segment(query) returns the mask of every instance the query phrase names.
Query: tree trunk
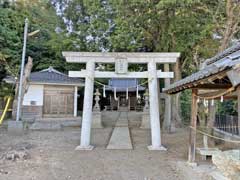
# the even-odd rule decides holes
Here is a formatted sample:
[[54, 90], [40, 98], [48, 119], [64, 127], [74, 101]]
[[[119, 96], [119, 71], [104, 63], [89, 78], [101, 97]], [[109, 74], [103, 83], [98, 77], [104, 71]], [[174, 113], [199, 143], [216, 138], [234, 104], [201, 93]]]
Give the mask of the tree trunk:
[[[175, 126], [176, 127], [180, 127], [182, 124], [182, 119], [180, 113], [181, 113], [181, 109], [180, 98], [181, 93], [178, 93], [172, 96], [172, 122]], [[180, 63], [179, 59], [178, 59], [174, 67], [174, 73], [175, 75], [174, 82], [179, 81], [181, 78], [181, 70]]]
[[[163, 127], [166, 132], [170, 133], [171, 131], [171, 118], [172, 120], [171, 115], [171, 96], [169, 94], [165, 94], [165, 99], [164, 112], [164, 116]], [[169, 86], [170, 84], [170, 78], [165, 78], [164, 81], [164, 86], [165, 88]], [[164, 72], [169, 72], [170, 70], [169, 64], [164, 64]]]
[[161, 89], [160, 84], [160, 80], [159, 78], [157, 82], [158, 84], [158, 93], [159, 107], [159, 114], [160, 124], [162, 128], [163, 121], [163, 117], [162, 106], [162, 102], [160, 93]]
[[[216, 106], [211, 104], [210, 102], [208, 105], [208, 112], [209, 112], [207, 120], [207, 131], [209, 134], [213, 134], [213, 129], [215, 120], [216, 112]], [[213, 138], [212, 140], [211, 137], [208, 142], [208, 144], [211, 146], [209, 147], [214, 147], [215, 142]], [[208, 139], [207, 137], [206, 139]]]
[[219, 52], [221, 52], [225, 50], [228, 46], [230, 42], [235, 34], [239, 29], [238, 25], [240, 21], [239, 18], [240, 13], [239, 10], [239, 4], [238, 4], [232, 0], [227, 0], [226, 3], [226, 12], [227, 18], [224, 28], [225, 26], [225, 30], [223, 34], [223, 38], [221, 42], [221, 46], [219, 48]]
[[[31, 73], [32, 68], [33, 64], [33, 61], [31, 57], [28, 57], [28, 61], [25, 67], [23, 76], [23, 80], [22, 84], [23, 82], [22, 89], [23, 87], [21, 98], [21, 103], [20, 103], [22, 107], [23, 98], [26, 93], [28, 89], [28, 80]], [[18, 92], [19, 84], [19, 80], [18, 80], [15, 87], [15, 94], [13, 103], [12, 112], [12, 119], [16, 119], [17, 104], [18, 100]], [[22, 109], [22, 108], [23, 107], [19, 108]]]

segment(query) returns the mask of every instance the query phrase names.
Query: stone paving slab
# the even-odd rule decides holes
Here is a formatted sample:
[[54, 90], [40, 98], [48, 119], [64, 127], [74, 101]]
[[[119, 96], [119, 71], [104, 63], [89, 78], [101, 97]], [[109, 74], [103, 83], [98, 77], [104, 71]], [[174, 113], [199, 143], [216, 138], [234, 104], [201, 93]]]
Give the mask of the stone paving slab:
[[126, 112], [121, 112], [119, 116], [115, 126], [118, 127], [128, 127], [128, 117]]
[[115, 127], [114, 129], [108, 145], [107, 148], [108, 149], [133, 149], [133, 148], [130, 136], [129, 128], [127, 127]]
[[126, 119], [121, 119], [117, 120], [115, 127], [128, 127], [128, 120]]

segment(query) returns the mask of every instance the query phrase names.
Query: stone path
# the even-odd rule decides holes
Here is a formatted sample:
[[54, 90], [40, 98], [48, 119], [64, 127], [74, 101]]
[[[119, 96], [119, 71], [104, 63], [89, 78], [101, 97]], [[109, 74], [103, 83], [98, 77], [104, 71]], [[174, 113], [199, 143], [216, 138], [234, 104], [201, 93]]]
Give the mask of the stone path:
[[118, 119], [116, 123], [115, 127], [128, 127], [128, 116], [127, 112], [120, 112], [119, 115]]
[[114, 129], [108, 145], [107, 148], [108, 149], [133, 149], [128, 125], [128, 121], [127, 112], [120, 112], [119, 116]]

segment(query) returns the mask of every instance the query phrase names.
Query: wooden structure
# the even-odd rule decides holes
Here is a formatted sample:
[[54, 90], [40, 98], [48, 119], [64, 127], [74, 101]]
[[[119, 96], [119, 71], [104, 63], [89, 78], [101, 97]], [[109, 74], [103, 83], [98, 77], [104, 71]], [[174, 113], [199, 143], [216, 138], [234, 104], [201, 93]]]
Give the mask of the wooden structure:
[[[22, 105], [23, 105], [22, 110], [22, 118], [29, 119], [39, 119], [53, 117], [53, 118], [66, 117], [77, 117], [78, 101], [78, 88], [84, 86], [84, 83], [82, 79], [68, 77], [67, 75], [60, 72], [51, 67], [38, 72], [34, 72], [30, 74], [28, 87], [27, 91], [24, 95]], [[9, 79], [4, 80], [9, 83], [14, 83], [14, 81], [11, 81], [9, 77]]]
[[72, 86], [67, 86], [61, 85], [57, 86], [51, 85], [46, 85], [44, 86], [43, 103], [43, 116], [46, 117], [55, 117], [68, 116], [72, 116], [74, 111], [74, 87]]
[[230, 98], [238, 100], [238, 129], [240, 125], [240, 86], [239, 88], [240, 80], [240, 44], [236, 44], [238, 45], [233, 46], [219, 54], [210, 59], [207, 59], [203, 64], [201, 70], [171, 85], [164, 89], [164, 93], [173, 94], [177, 93], [186, 89], [192, 89], [192, 101], [191, 108], [192, 106], [191, 115], [191, 126], [189, 140], [189, 153], [188, 160], [191, 164], [195, 161], [196, 139], [197, 118], [198, 104], [198, 99], [209, 100], [212, 102], [217, 99], [228, 99]]
[[[109, 80], [108, 85], [106, 88], [106, 97], [108, 101], [108, 103], [103, 105], [107, 105], [107, 110], [117, 110], [126, 107], [129, 111], [132, 110], [142, 110], [143, 107], [141, 99], [145, 90], [145, 87], [139, 85], [138, 79], [130, 78], [122, 79], [120, 79], [113, 78]], [[114, 95], [114, 88], [116, 88], [117, 100], [115, 100]], [[138, 99], [137, 95], [139, 95]]]

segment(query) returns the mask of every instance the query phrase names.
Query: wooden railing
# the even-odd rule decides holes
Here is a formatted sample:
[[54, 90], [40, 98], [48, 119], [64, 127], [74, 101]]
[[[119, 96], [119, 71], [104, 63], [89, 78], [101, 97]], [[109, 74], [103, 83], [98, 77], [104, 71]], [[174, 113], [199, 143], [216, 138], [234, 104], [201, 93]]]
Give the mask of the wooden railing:
[[237, 116], [225, 115], [216, 115], [215, 119], [215, 123], [214, 124], [215, 128], [216, 128], [222, 131], [229, 133], [233, 135], [240, 135], [239, 128], [240, 124], [238, 124], [238, 118]]

